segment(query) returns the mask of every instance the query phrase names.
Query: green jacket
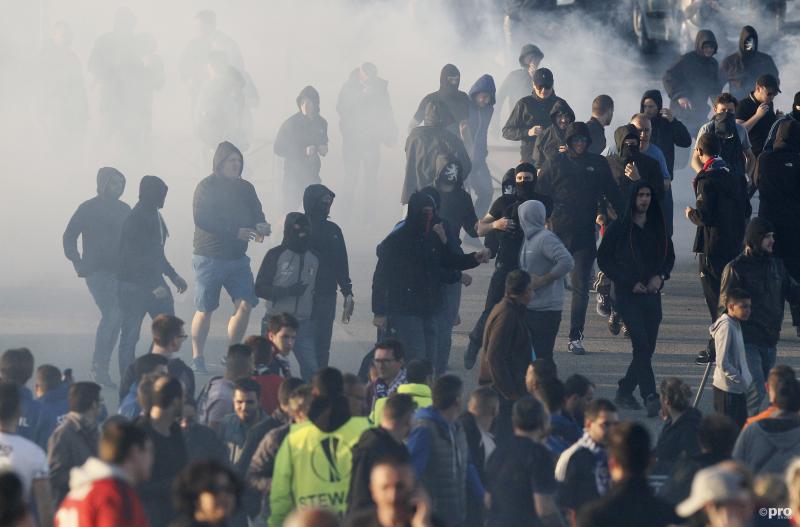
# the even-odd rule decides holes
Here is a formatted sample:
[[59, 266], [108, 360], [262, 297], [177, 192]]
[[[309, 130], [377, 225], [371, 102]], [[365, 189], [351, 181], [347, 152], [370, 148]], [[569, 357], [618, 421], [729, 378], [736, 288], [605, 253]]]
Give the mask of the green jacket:
[[[408, 383], [399, 386], [396, 393], [411, 395], [414, 401], [417, 405], [417, 409], [425, 408], [432, 405], [432, 399], [431, 388], [425, 384]], [[380, 425], [384, 407], [388, 398], [384, 397], [376, 400], [372, 413], [370, 415], [370, 420], [376, 425]]]

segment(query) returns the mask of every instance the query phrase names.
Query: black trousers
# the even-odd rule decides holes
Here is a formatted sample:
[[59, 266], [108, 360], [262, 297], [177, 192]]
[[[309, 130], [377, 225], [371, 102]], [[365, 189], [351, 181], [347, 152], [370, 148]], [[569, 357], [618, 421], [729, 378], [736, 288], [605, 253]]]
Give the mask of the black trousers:
[[662, 318], [661, 294], [638, 294], [616, 291], [615, 307], [629, 329], [632, 346], [632, 359], [624, 377], [618, 382], [620, 394], [631, 395], [638, 385], [642, 399], [656, 393], [656, 387], [654, 373], [652, 367], [652, 357], [655, 351], [659, 329]]
[[335, 290], [331, 293], [327, 293], [315, 296], [313, 310], [311, 318], [315, 321], [314, 328], [314, 342], [318, 368], [328, 367], [329, 361], [333, 327], [336, 313], [336, 305], [337, 295]]
[[528, 309], [526, 312], [525, 320], [530, 334], [536, 359], [547, 360], [553, 363], [553, 351], [560, 324], [562, 313], [561, 311], [536, 311]]
[[486, 298], [485, 307], [469, 336], [471, 342], [479, 347], [482, 345], [485, 324], [492, 309], [505, 296], [505, 281], [507, 276], [513, 269], [509, 266], [496, 267], [494, 272], [491, 276]]
[[713, 389], [713, 406], [715, 411], [731, 418], [737, 425], [741, 429], [744, 425], [748, 417], [747, 398], [746, 394], [725, 392], [714, 386]]

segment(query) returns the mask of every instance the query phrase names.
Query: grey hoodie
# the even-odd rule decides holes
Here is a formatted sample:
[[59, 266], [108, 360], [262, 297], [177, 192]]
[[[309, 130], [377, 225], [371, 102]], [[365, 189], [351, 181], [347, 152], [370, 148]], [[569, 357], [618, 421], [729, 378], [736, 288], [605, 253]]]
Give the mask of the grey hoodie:
[[765, 419], [749, 425], [742, 431], [737, 440], [733, 452], [733, 459], [742, 462], [755, 474], [769, 473], [782, 474], [793, 458], [800, 455], [800, 418], [796, 414], [778, 413], [776, 418]]
[[710, 326], [709, 331], [715, 343], [716, 355], [716, 365], [713, 376], [713, 386], [725, 392], [745, 394], [753, 380], [747, 364], [741, 326], [737, 320], [723, 314]]
[[530, 200], [521, 204], [518, 208], [519, 219], [525, 238], [520, 253], [520, 268], [535, 276], [541, 276], [551, 272], [558, 278], [546, 286], [537, 288], [526, 309], [537, 311], [559, 311], [563, 309], [564, 288], [563, 277], [572, 270], [574, 263], [572, 256], [555, 233], [545, 228], [546, 208], [540, 201]]

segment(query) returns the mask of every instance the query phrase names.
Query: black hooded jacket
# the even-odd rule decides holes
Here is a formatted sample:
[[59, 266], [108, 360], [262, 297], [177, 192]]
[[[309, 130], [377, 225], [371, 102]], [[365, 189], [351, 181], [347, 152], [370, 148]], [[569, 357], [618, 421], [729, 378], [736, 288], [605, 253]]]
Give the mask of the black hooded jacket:
[[[64, 254], [73, 264], [78, 276], [85, 277], [97, 271], [108, 271], [115, 274], [119, 266], [119, 255], [120, 239], [124, 222], [131, 210], [129, 206], [119, 199], [125, 186], [125, 179], [122, 173], [112, 167], [104, 167], [99, 169], [97, 176], [97, 196], [81, 204], [71, 218], [63, 235], [62, 239]], [[118, 179], [122, 184], [119, 195], [111, 192], [107, 186], [111, 179]], [[82, 241], [82, 253], [78, 251], [77, 242], [79, 235]]]
[[425, 207], [436, 207], [430, 196], [418, 192], [413, 194], [409, 201], [406, 220], [392, 232], [377, 248], [378, 259], [372, 282], [372, 311], [376, 316], [395, 315], [430, 316], [442, 305], [442, 268], [464, 270], [476, 267], [475, 253], [457, 254], [449, 250], [430, 228], [439, 221], [435, 216], [428, 221], [422, 212]]
[[[437, 157], [436, 161], [437, 177], [434, 185], [439, 194], [441, 201], [438, 211], [439, 215], [450, 227], [448, 237], [453, 237], [456, 243], [460, 246], [460, 232], [462, 227], [467, 234], [473, 237], [477, 237], [476, 225], [477, 217], [470, 194], [463, 187], [463, 171], [457, 159], [453, 155], [442, 154]], [[453, 190], [445, 192], [442, 187], [448, 182], [445, 169], [450, 163], [459, 167], [456, 181], [452, 183], [456, 186]]]
[[[788, 300], [792, 307], [792, 313], [800, 313], [800, 285], [791, 278], [780, 259], [760, 249], [763, 238], [769, 232], [775, 232], [770, 222], [760, 217], [753, 217], [748, 225], [745, 237], [745, 251], [728, 264], [725, 268], [722, 276], [719, 303], [719, 313], [725, 313], [728, 293], [734, 289], [742, 289], [751, 293], [752, 309], [750, 319], [741, 323], [743, 337], [745, 344], [754, 344], [773, 347], [777, 345], [784, 316], [784, 305]], [[800, 327], [800, 319], [793, 319], [792, 325]]]
[[565, 145], [566, 133], [566, 129], [562, 130], [557, 123], [559, 114], [566, 114], [568, 118], [568, 125], [575, 122], [575, 114], [569, 105], [564, 101], [557, 101], [550, 110], [550, 124], [541, 135], [536, 138], [533, 154], [533, 161], [536, 166], [540, 168], [545, 162], [556, 156], [559, 152], [559, 147]]
[[666, 234], [666, 228], [660, 206], [657, 200], [651, 200], [644, 227], [639, 227], [634, 221], [634, 210], [636, 206], [636, 195], [641, 188], [648, 187], [654, 194], [654, 189], [646, 182], [640, 180], [631, 186], [627, 205], [622, 216], [611, 224], [606, 231], [598, 250], [597, 261], [599, 269], [610, 278], [618, 291], [630, 293], [637, 282], [645, 285], [655, 276], [662, 276], [665, 280], [669, 278], [675, 259], [674, 251], [671, 239]]
[[[663, 201], [664, 193], [664, 178], [658, 162], [654, 159], [644, 154], [639, 151], [639, 133], [633, 124], [626, 124], [616, 129], [614, 135], [617, 153], [606, 157], [615, 181], [620, 189], [620, 195], [627, 196], [631, 186], [634, 182], [625, 175], [625, 167], [631, 161], [637, 169], [641, 179], [649, 183], [655, 190], [655, 195], [659, 202]], [[623, 144], [626, 139], [635, 139], [637, 144], [629, 148]]]
[[319, 269], [316, 284], [315, 295], [335, 295], [337, 283], [344, 297], [352, 294], [352, 285], [349, 273], [349, 267], [347, 250], [342, 231], [338, 225], [327, 219], [330, 208], [321, 201], [326, 196], [336, 197], [334, 193], [324, 185], [318, 184], [308, 185], [304, 192], [303, 201], [304, 210], [311, 223], [311, 234], [309, 242], [309, 246], [319, 259]]
[[675, 147], [689, 148], [692, 143], [692, 139], [691, 134], [685, 125], [678, 118], [673, 116], [673, 120], [671, 122], [662, 116], [660, 112], [663, 107], [663, 100], [660, 90], [649, 90], [644, 92], [641, 101], [640, 108], [640, 112], [644, 112], [644, 101], [651, 98], [657, 105], [659, 112], [656, 116], [651, 118], [651, 125], [652, 129], [650, 142], [660, 148], [665, 157], [670, 178], [674, 177]]
[[538, 126], [546, 128], [552, 124], [550, 113], [555, 103], [560, 103], [568, 106], [565, 101], [553, 93], [548, 99], [541, 99], [533, 93], [519, 100], [514, 107], [505, 125], [502, 130], [502, 134], [505, 139], [512, 141], [520, 141], [520, 158], [522, 162], [533, 162], [533, 155], [534, 147], [537, 138], [527, 135], [531, 127]]
[[[739, 100], [745, 98], [755, 85], [756, 80], [760, 75], [770, 74], [779, 80], [779, 73], [776, 65], [771, 56], [758, 50], [759, 41], [757, 32], [752, 26], [746, 25], [741, 30], [739, 41], [738, 51], [728, 56], [721, 62], [720, 71], [723, 83], [728, 82], [730, 87], [729, 91]], [[751, 36], [754, 40], [754, 48], [749, 51], [745, 50], [745, 42]]]
[[458, 86], [453, 86], [446, 82], [448, 76], [460, 76], [460, 72], [457, 67], [451, 64], [445, 64], [440, 73], [440, 89], [427, 95], [421, 100], [413, 119], [417, 124], [426, 119], [426, 108], [430, 102], [437, 102], [441, 104], [441, 125], [452, 132], [457, 133], [461, 122], [467, 120], [469, 116], [470, 97], [463, 91], [458, 90]]
[[[707, 99], [713, 98], [721, 92], [723, 84], [719, 74], [719, 66], [716, 58], [703, 56], [702, 49], [704, 43], [710, 42], [717, 46], [716, 36], [709, 30], [700, 30], [696, 36], [695, 49], [685, 54], [671, 67], [665, 73], [662, 79], [665, 90], [673, 103], [673, 108], [676, 114], [685, 114], [688, 118], [691, 114], [693, 121], [703, 122], [708, 113]], [[684, 111], [677, 106], [677, 100], [682, 97], [687, 98], [693, 106], [693, 111]]]
[[469, 156], [461, 139], [442, 125], [442, 113], [444, 109], [443, 103], [433, 100], [428, 103], [425, 109], [425, 124], [410, 130], [405, 146], [406, 158], [405, 178], [401, 198], [401, 203], [406, 204], [413, 192], [434, 184], [437, 173], [436, 166], [436, 158], [442, 154], [455, 156], [463, 170], [463, 179], [469, 176], [472, 166]]
[[775, 254], [784, 258], [800, 258], [800, 198], [800, 122], [785, 119], [778, 127], [772, 152], [765, 152], [759, 157], [757, 174], [755, 180], [760, 195], [759, 216], [768, 220], [775, 226]]
[[193, 200], [193, 211], [195, 228], [194, 237], [194, 254], [218, 259], [233, 260], [243, 257], [247, 251], [248, 242], [238, 239], [239, 228], [255, 229], [256, 225], [265, 221], [262, 205], [252, 184], [240, 177], [227, 178], [222, 175], [222, 166], [226, 159], [235, 155], [244, 160], [241, 152], [232, 144], [226, 141], [219, 144], [214, 156], [212, 174], [203, 179], [196, 187]]
[[120, 264], [118, 276], [119, 280], [139, 285], [153, 290], [160, 286], [164, 274], [174, 280], [178, 275], [165, 256], [164, 247], [169, 232], [159, 210], [164, 204], [168, 188], [162, 180], [155, 176], [144, 176], [140, 182], [139, 200], [126, 219], [123, 225], [120, 244]]
[[[522, 98], [531, 94], [532, 90], [532, 79], [528, 71], [528, 67], [522, 60], [528, 55], [533, 55], [537, 57], [537, 63], [541, 62], [544, 56], [541, 50], [536, 46], [532, 44], [526, 44], [520, 49], [519, 62], [520, 68], [510, 72], [502, 82], [497, 92], [497, 96], [498, 110], [502, 110], [507, 100], [511, 109]], [[499, 116], [500, 111], [496, 112]]]
[[379, 426], [365, 431], [353, 449], [352, 458], [352, 468], [350, 478], [350, 487], [348, 495], [348, 512], [356, 511], [374, 506], [369, 487], [372, 468], [380, 461], [390, 459], [399, 463], [405, 463], [409, 461], [409, 453], [405, 445], [397, 440], [385, 429]]
[[590, 153], [601, 154], [605, 150], [607, 143], [605, 135], [605, 127], [601, 122], [593, 116], [586, 122], [590, 134], [591, 146], [587, 149]]
[[[282, 124], [277, 134], [273, 148], [276, 155], [284, 158], [284, 165], [285, 177], [294, 178], [310, 183], [318, 180], [321, 166], [320, 155], [316, 153], [310, 156], [306, 155], [307, 146], [327, 146], [328, 142], [327, 130], [328, 122], [319, 115], [319, 111], [314, 116], [304, 116], [299, 110]], [[315, 101], [318, 111], [320, 102], [319, 93], [311, 86], [305, 86], [296, 99], [298, 109], [303, 98], [309, 98]]]
[[[623, 201], [606, 160], [603, 156], [586, 152], [575, 157], [568, 151], [557, 155], [543, 166], [538, 175], [537, 192], [549, 197], [553, 204], [552, 222], [553, 230], [561, 239], [570, 251], [595, 246], [595, 222], [597, 210], [603, 196], [616, 211], [623, 210]], [[589, 137], [588, 128], [584, 122], [574, 122], [568, 128], [566, 134], [567, 144], [572, 137], [581, 136]]]

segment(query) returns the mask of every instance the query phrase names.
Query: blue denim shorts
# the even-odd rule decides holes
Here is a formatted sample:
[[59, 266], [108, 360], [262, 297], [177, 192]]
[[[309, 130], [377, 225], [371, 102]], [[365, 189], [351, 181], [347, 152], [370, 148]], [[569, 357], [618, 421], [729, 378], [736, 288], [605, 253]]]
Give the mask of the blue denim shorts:
[[233, 301], [240, 300], [246, 301], [254, 308], [258, 303], [258, 299], [255, 294], [253, 275], [250, 266], [250, 259], [247, 255], [235, 260], [226, 260], [197, 255], [193, 255], [192, 262], [195, 275], [195, 305], [198, 312], [211, 312], [219, 307], [221, 290], [223, 286]]

